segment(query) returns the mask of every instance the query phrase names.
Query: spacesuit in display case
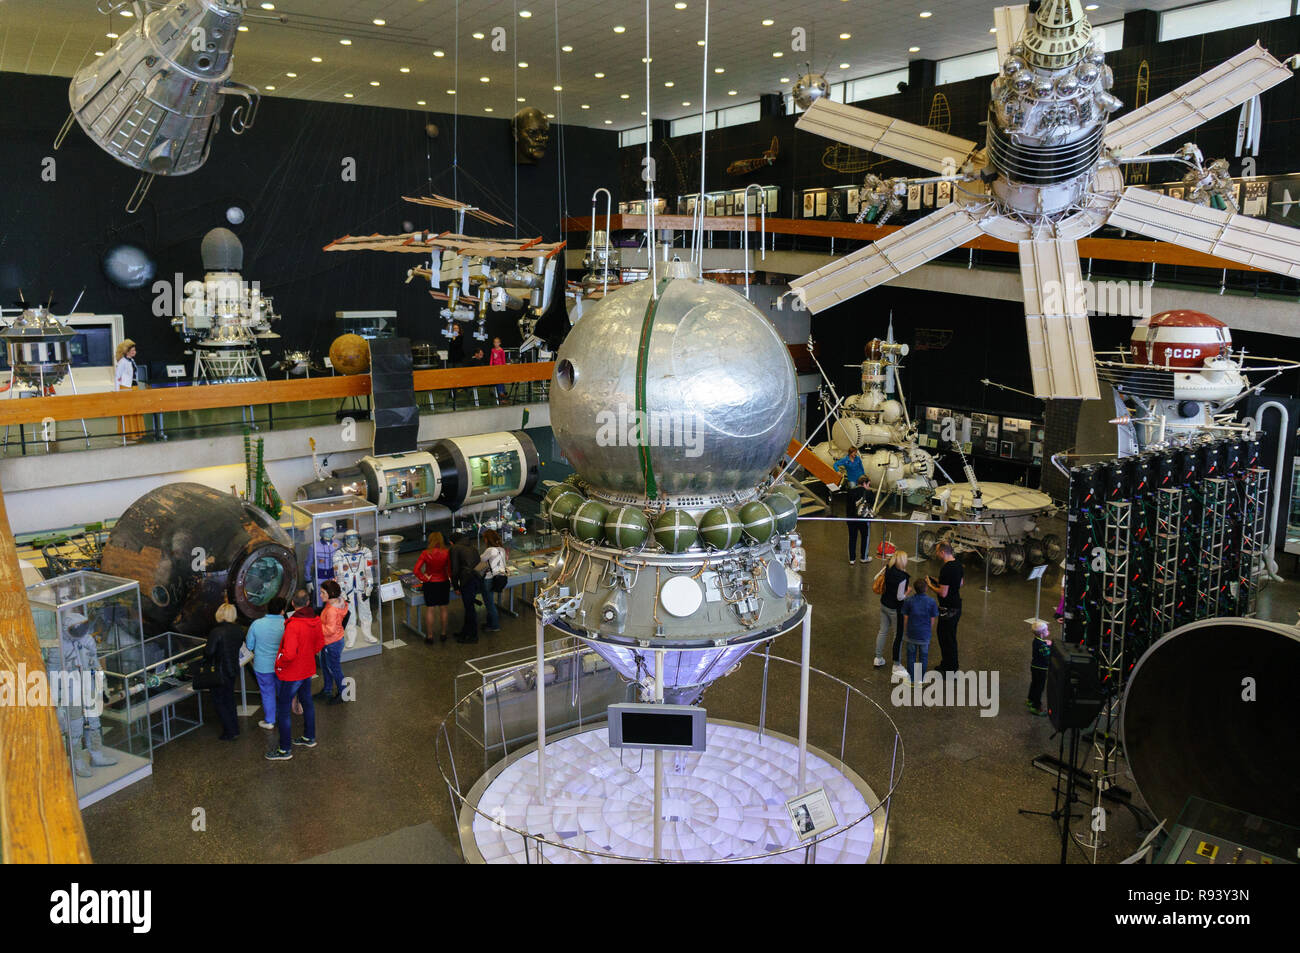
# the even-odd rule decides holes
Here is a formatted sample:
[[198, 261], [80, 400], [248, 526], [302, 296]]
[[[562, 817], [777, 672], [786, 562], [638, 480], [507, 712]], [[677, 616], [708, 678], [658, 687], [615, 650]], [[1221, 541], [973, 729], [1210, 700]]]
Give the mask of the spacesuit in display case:
[[348, 648], [353, 648], [359, 630], [367, 643], [375, 643], [379, 641], [371, 632], [372, 616], [370, 602], [375, 582], [375, 570], [372, 549], [361, 545], [360, 534], [356, 529], [349, 529], [344, 535], [343, 545], [335, 551], [333, 558], [334, 579], [340, 586], [342, 598], [351, 612], [345, 632], [345, 643]]
[[79, 612], [68, 612], [63, 615], [58, 645], [44, 649], [47, 670], [53, 687], [51, 701], [56, 702], [56, 716], [72, 757], [75, 775], [85, 778], [92, 777], [95, 768], [116, 765], [117, 761], [104, 751], [99, 713], [103, 686], [97, 654], [97, 647], [88, 618]]
[[320, 528], [318, 539], [309, 546], [303, 564], [305, 582], [314, 602], [318, 607], [321, 603], [320, 588], [324, 581], [335, 578], [334, 559], [340, 545], [336, 538], [336, 527], [327, 524]]

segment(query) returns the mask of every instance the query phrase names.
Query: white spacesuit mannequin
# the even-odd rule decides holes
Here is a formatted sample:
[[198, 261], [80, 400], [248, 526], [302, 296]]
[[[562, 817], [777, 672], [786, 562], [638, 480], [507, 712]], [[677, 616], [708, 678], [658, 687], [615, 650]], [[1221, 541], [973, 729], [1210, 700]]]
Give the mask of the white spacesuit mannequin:
[[373, 555], [370, 549], [361, 545], [359, 533], [354, 529], [349, 529], [344, 534], [342, 547], [336, 551], [333, 558], [334, 578], [340, 587], [343, 600], [351, 612], [345, 632], [346, 647], [353, 648], [359, 628], [365, 640], [370, 643], [375, 643], [379, 640], [371, 634], [371, 616], [370, 598], [373, 591], [375, 574]]
[[[64, 617], [59, 646], [45, 652], [47, 670], [52, 682], [60, 679], [59, 673], [68, 673], [61, 687], [67, 688], [66, 682], [75, 679], [82, 691], [103, 690], [95, 675], [99, 669], [95, 642], [85, 615], [70, 611]], [[56, 713], [62, 731], [73, 755], [73, 768], [78, 777], [91, 777], [94, 768], [114, 765], [118, 762], [103, 751], [101, 726], [98, 715], [86, 715], [87, 703], [93, 704], [95, 700], [84, 696], [68, 699], [76, 703], [57, 706]]]

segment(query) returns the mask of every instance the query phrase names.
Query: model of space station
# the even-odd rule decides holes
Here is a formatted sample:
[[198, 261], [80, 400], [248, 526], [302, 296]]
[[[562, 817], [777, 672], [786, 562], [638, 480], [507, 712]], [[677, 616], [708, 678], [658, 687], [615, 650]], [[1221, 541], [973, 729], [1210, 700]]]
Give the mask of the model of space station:
[[673, 262], [657, 281], [644, 281], [610, 292], [574, 327], [559, 350], [551, 398], [552, 426], [561, 451], [577, 470], [574, 478], [549, 490], [542, 509], [563, 539], [562, 549], [536, 601], [543, 622], [584, 640], [653, 699], [656, 650], [667, 649], [660, 698], [671, 703], [693, 704], [713, 680], [728, 673], [755, 646], [798, 625], [805, 609], [800, 578], [805, 556], [796, 530], [798, 491], [772, 478], [793, 433], [797, 415], [795, 373], [786, 346], [766, 318], [740, 295], [716, 283], [700, 280], [694, 264]]
[[75, 73], [69, 91], [71, 113], [54, 142], [57, 150], [75, 122], [105, 153], [143, 173], [127, 205], [127, 212], [138, 211], [155, 177], [188, 175], [204, 165], [218, 130], [225, 96], [238, 96], [244, 101], [232, 114], [229, 125], [237, 136], [253, 126], [261, 96], [256, 88], [231, 80], [234, 63], [233, 50], [245, 9], [244, 0], [172, 0], [144, 14], [139, 3], [134, 4], [137, 14], [111, 49]]
[[858, 449], [864, 472], [875, 494], [871, 506], [872, 514], [877, 513], [893, 493], [914, 503], [924, 502], [934, 494], [937, 463], [933, 456], [918, 444], [918, 429], [908, 415], [902, 396], [899, 374], [901, 360], [909, 352], [906, 344], [872, 339], [864, 347], [865, 359], [861, 365], [861, 391], [846, 398], [840, 403], [832, 385], [826, 380], [832, 402], [840, 404], [829, 430], [829, 439], [810, 448], [809, 452], [830, 469], [852, 449]]
[[202, 281], [190, 281], [185, 284], [181, 313], [171, 323], [194, 356], [193, 380], [214, 383], [244, 382], [265, 380], [262, 341], [280, 337], [272, 329], [272, 324], [281, 318], [274, 310], [272, 298], [262, 296], [256, 281], [250, 284], [242, 277], [243, 247], [237, 236], [226, 228], [216, 228], [206, 234], [201, 243], [201, 258], [206, 273]]
[[[993, 82], [985, 145], [820, 97], [800, 118], [796, 127], [934, 172], [922, 179], [865, 177], [863, 203], [878, 223], [886, 221], [911, 183], [952, 182], [954, 202], [790, 283], [794, 293], [816, 314], [986, 234], [1019, 247], [1034, 394], [1041, 397], [1099, 398], [1077, 242], [1106, 224], [1239, 263], [1300, 278], [1300, 231], [1239, 215], [1224, 188], [1226, 181], [1192, 144], [1161, 154], [1154, 150], [1291, 77], [1292, 71], [1257, 44], [1188, 83], [1112, 121], [1122, 104], [1111, 91], [1112, 73], [1079, 0], [1044, 0], [1035, 7], [1007, 6], [994, 10], [1001, 72]], [[1159, 161], [1183, 164], [1196, 186], [1188, 202], [1123, 184], [1123, 165]]]
[[1100, 352], [1097, 356], [1097, 376], [1113, 389], [1119, 432], [1119, 455], [1126, 456], [1148, 449], [1160, 449], [1237, 435], [1243, 430], [1231, 409], [1249, 395], [1261, 392], [1264, 384], [1283, 373], [1300, 367], [1296, 362], [1233, 352], [1230, 328], [1216, 318], [1198, 311], [1172, 310], [1142, 319], [1134, 328], [1128, 352]]
[[444, 303], [439, 312], [445, 323], [440, 333], [448, 341], [456, 336], [455, 325], [460, 325], [477, 340], [487, 341], [486, 320], [489, 311], [520, 311], [521, 354], [543, 343], [534, 335], [537, 323], [550, 306], [557, 282], [556, 260], [566, 243], [544, 243], [540, 239], [476, 238], [463, 235], [466, 215], [491, 225], [506, 226], [508, 222], [484, 210], [437, 195], [418, 198], [403, 197], [406, 202], [425, 207], [449, 210], [457, 216], [457, 231], [436, 233], [427, 230], [395, 235], [345, 236], [324, 247], [327, 252], [368, 250], [429, 256], [428, 264], [408, 270], [407, 281], [420, 277], [430, 281], [432, 297]]

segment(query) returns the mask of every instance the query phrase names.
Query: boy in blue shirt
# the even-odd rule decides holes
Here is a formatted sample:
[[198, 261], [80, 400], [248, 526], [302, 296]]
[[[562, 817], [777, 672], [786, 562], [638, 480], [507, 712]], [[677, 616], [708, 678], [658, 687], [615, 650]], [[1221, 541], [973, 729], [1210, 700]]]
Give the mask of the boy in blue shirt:
[[924, 673], [928, 660], [928, 651], [934, 624], [939, 614], [937, 601], [925, 592], [926, 584], [923, 576], [912, 583], [913, 594], [904, 600], [901, 609], [904, 618], [902, 651], [906, 659], [907, 679], [919, 681]]

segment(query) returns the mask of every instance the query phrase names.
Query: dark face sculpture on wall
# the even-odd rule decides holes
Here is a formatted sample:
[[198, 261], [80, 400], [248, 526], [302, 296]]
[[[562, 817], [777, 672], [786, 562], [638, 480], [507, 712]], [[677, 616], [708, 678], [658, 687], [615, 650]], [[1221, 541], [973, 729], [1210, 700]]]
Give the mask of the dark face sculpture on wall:
[[549, 140], [549, 121], [544, 113], [535, 107], [525, 107], [516, 114], [512, 122], [516, 147], [516, 158], [520, 164], [535, 164], [544, 158]]

